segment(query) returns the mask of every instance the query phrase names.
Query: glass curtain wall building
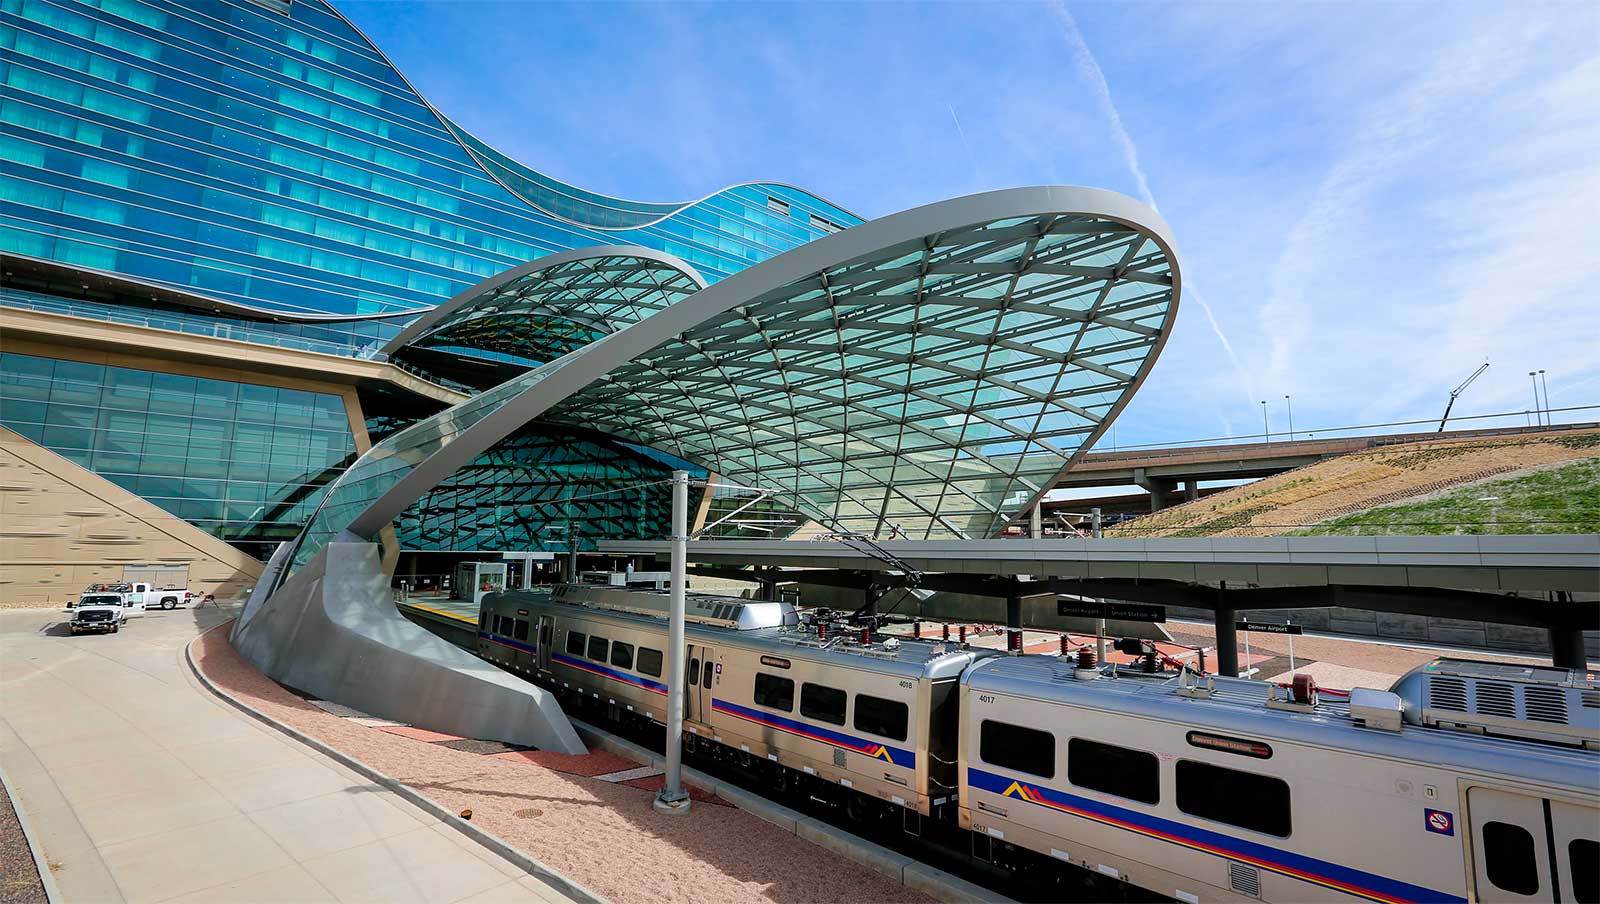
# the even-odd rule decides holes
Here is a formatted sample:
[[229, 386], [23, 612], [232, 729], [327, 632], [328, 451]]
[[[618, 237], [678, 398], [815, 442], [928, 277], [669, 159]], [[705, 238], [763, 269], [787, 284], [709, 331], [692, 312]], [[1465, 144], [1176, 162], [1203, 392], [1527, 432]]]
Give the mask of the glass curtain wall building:
[[[349, 357], [374, 358], [415, 317], [496, 273], [554, 253], [593, 246], [633, 246], [673, 255], [710, 283], [861, 220], [804, 189], [773, 183], [741, 184], [689, 203], [630, 202], [563, 184], [492, 149], [438, 112], [345, 17], [320, 0], [0, 0], [0, 253], [7, 260], [0, 307]], [[242, 543], [291, 535], [364, 440], [349, 428], [364, 412], [336, 412], [331, 393], [301, 395], [255, 383], [195, 379], [165, 388], [171, 374], [8, 354], [4, 424], [225, 539]], [[554, 461], [594, 456], [571, 474], [644, 473], [655, 459], [564, 434], [552, 445], [530, 444], [529, 474], [549, 475]], [[78, 274], [116, 275], [123, 291], [78, 290]], [[415, 542], [439, 536], [420, 519]], [[566, 348], [531, 349], [546, 361]]]

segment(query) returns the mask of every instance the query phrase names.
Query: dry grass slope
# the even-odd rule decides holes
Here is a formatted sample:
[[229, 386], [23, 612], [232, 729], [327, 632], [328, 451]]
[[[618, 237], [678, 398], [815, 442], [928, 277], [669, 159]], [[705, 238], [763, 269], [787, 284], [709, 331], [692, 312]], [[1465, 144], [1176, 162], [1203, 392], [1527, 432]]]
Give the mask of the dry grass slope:
[[1491, 533], [1561, 533], [1593, 531], [1600, 473], [1600, 430], [1548, 436], [1521, 436], [1420, 442], [1364, 450], [1257, 481], [1115, 526], [1106, 535], [1132, 538], [1155, 537], [1266, 536], [1296, 533], [1339, 534]]

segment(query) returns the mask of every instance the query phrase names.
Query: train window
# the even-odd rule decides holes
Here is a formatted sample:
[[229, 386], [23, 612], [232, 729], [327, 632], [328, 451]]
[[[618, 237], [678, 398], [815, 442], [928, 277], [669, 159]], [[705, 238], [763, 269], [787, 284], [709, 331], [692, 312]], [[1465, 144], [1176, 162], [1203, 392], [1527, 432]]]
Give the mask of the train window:
[[807, 682], [802, 687], [800, 699], [800, 713], [805, 717], [842, 726], [846, 720], [847, 693], [842, 690]]
[[662, 674], [663, 655], [661, 651], [649, 648], [638, 648], [636, 667], [638, 671], [647, 675], [658, 677]]
[[908, 708], [905, 703], [858, 693], [855, 699], [854, 726], [857, 730], [892, 739], [905, 741], [908, 729]]
[[712, 686], [714, 675], [714, 664], [711, 660], [707, 659], [703, 664], [702, 678], [701, 683], [703, 687], [708, 689]]
[[495, 625], [495, 633], [504, 636], [510, 636], [512, 619], [506, 616], [501, 616], [497, 615]]
[[607, 661], [608, 639], [598, 636], [591, 636], [588, 641], [587, 656], [592, 660], [603, 663]]
[[794, 680], [759, 672], [755, 674], [754, 691], [754, 701], [757, 705], [786, 712], [792, 711], [794, 699]]
[[1589, 839], [1572, 839], [1568, 845], [1569, 870], [1574, 894], [1577, 904], [1600, 904], [1600, 842]]
[[568, 631], [565, 649], [566, 653], [579, 656], [583, 655], [587, 639], [585, 634], [574, 631]]
[[1520, 826], [1504, 822], [1488, 821], [1482, 827], [1485, 872], [1491, 883], [1500, 889], [1528, 897], [1537, 894], [1540, 888], [1534, 838], [1528, 831]]
[[1188, 814], [1280, 837], [1289, 837], [1292, 827], [1289, 785], [1281, 779], [1188, 760], [1179, 760], [1176, 766], [1176, 798], [1179, 809]]
[[634, 650], [632, 645], [621, 642], [612, 643], [610, 659], [611, 665], [625, 669], [633, 668]]
[[1098, 742], [1081, 738], [1073, 738], [1068, 743], [1068, 779], [1074, 785], [1149, 804], [1157, 804], [1160, 799], [1159, 760], [1153, 753]]
[[691, 657], [685, 673], [685, 682], [690, 686], [694, 686], [698, 678], [700, 665], [700, 659]]
[[523, 619], [515, 619], [513, 625], [513, 636], [515, 640], [522, 641], [527, 641], [529, 638], [529, 622]]
[[553, 637], [553, 626], [551, 622], [547, 620], [541, 624], [540, 633], [540, 644], [547, 647], [552, 643]]
[[999, 767], [1047, 778], [1055, 775], [1055, 736], [1049, 732], [985, 719], [980, 726], [980, 758], [985, 762]]

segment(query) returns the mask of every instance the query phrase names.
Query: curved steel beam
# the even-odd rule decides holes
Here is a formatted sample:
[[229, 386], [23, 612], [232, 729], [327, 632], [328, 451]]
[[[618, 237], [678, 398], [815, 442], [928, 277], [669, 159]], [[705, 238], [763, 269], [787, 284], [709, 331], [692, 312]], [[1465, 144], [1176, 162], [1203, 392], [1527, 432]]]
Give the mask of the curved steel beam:
[[486, 295], [528, 276], [548, 269], [583, 260], [617, 257], [630, 257], [655, 261], [680, 271], [702, 289], [708, 284], [692, 265], [671, 254], [635, 245], [610, 245], [585, 247], [541, 257], [499, 273], [465, 290], [413, 321], [381, 349], [381, 354], [391, 356], [435, 329], [438, 324]]
[[[942, 234], [1018, 218], [1052, 216], [1088, 216], [1125, 224], [1156, 242], [1171, 267], [1172, 293], [1158, 342], [1113, 407], [1063, 465], [1068, 468], [1100, 436], [1149, 373], [1175, 317], [1180, 282], [1170, 228], [1153, 210], [1119, 193], [1080, 187], [1040, 187], [996, 191], [945, 201], [898, 213], [819, 239], [736, 274], [634, 324], [493, 389], [487, 395], [515, 394], [501, 402], [480, 396], [474, 402], [499, 405], [452, 435], [449, 441], [427, 450], [405, 447], [404, 438], [431, 422], [423, 421], [374, 448], [381, 458], [393, 452], [414, 463], [345, 525], [323, 525], [336, 533], [341, 526], [356, 536], [370, 539], [427, 491], [506, 436], [620, 366], [644, 357], [652, 350], [709, 319], [835, 269], [902, 250], [910, 253]], [[334, 502], [340, 491], [335, 485], [324, 505]], [[359, 464], [344, 476], [351, 478], [361, 469]], [[381, 472], [354, 479], [387, 477]], [[437, 416], [450, 419], [455, 409]]]

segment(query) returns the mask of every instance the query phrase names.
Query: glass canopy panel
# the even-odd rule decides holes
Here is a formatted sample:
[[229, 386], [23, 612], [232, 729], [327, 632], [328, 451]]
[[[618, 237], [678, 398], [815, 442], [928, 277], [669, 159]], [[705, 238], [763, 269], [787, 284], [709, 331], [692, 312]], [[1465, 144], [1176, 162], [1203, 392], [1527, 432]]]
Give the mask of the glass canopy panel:
[[[297, 542], [290, 570], [300, 567], [371, 504], [401, 480], [415, 466], [455, 440], [462, 433], [512, 399], [562, 368], [560, 361], [528, 371], [435, 416], [419, 422], [382, 440], [342, 475], [327, 494]], [[551, 309], [565, 309], [586, 317], [596, 311], [592, 306], [594, 291], [602, 285], [631, 285], [639, 288], [627, 316], [644, 317], [690, 295], [701, 287], [698, 278], [664, 259], [598, 254], [528, 272], [512, 283], [495, 286], [442, 319], [439, 328], [448, 328], [482, 318], [483, 309], [502, 304], [516, 312], [519, 302], [507, 301], [523, 294], [536, 295]], [[541, 285], [540, 274], [549, 273], [549, 285]], [[623, 316], [606, 304], [611, 316]], [[618, 326], [607, 324], [607, 332]]]
[[879, 536], [972, 537], [992, 535], [1079, 453], [1137, 379], [1168, 327], [1172, 296], [1170, 263], [1158, 244], [1127, 224], [1082, 216], [1039, 216], [956, 230], [830, 269], [703, 322], [563, 401], [544, 416], [549, 422], [592, 427], [699, 463], [736, 483], [773, 489], [800, 512], [831, 526]]
[[390, 354], [397, 362], [426, 371], [449, 370], [444, 376], [469, 382], [476, 378], [479, 385], [495, 385], [505, 378], [501, 370], [475, 371], [450, 367], [450, 357], [503, 363], [526, 369], [551, 361], [650, 315], [702, 287], [697, 277], [664, 260], [623, 255], [579, 258], [536, 270], [488, 289], [449, 310]]

